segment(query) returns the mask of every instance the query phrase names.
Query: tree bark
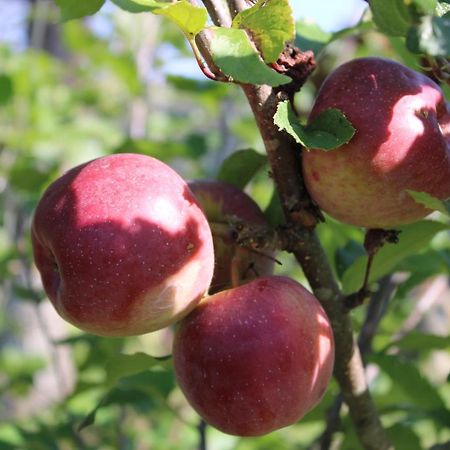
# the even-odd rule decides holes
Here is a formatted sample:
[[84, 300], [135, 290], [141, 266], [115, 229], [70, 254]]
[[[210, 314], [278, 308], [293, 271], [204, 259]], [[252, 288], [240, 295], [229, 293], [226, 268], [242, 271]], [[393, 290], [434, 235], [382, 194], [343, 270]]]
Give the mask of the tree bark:
[[287, 134], [279, 131], [273, 120], [278, 104], [283, 97], [268, 86], [243, 85], [243, 89], [251, 107], [267, 152], [273, 178], [278, 191], [285, 215], [286, 223], [299, 228], [302, 243], [294, 253], [306, 276], [316, 297], [320, 300], [329, 317], [333, 328], [335, 341], [335, 362], [334, 375], [340, 386], [344, 400], [347, 405], [358, 436], [365, 450], [385, 450], [393, 448], [382, 426], [367, 385], [365, 373], [359, 349], [355, 340], [350, 316], [343, 306], [343, 297], [315, 231], [302, 226], [301, 206], [310, 202], [303, 183], [301, 167], [301, 147]]

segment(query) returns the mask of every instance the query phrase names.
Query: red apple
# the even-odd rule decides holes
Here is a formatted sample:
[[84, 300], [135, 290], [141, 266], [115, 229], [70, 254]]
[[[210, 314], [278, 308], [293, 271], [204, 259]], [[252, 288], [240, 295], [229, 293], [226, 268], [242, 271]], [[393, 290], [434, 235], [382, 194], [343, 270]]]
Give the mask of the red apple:
[[406, 190], [426, 192], [439, 199], [450, 198], [450, 108], [439, 86], [427, 77], [391, 60], [374, 57], [353, 60], [341, 66], [329, 75], [320, 89], [310, 116], [311, 120], [328, 108], [339, 108], [356, 128], [356, 135], [346, 144], [333, 151], [325, 152], [315, 149], [303, 152], [303, 168], [306, 185], [312, 197], [324, 211], [343, 222], [368, 228], [389, 228], [415, 221], [427, 215], [430, 211], [412, 199]]
[[36, 265], [40, 272], [46, 293], [60, 315], [71, 323], [85, 331], [104, 336], [123, 336], [140, 334], [163, 328], [185, 315], [194, 308], [209, 286], [213, 273], [214, 261], [212, 237], [206, 218], [186, 184], [179, 175], [166, 165], [154, 158], [135, 154], [118, 154], [97, 159], [74, 168], [50, 185], [37, 206], [32, 227], [32, 240]]
[[332, 330], [327, 316], [316, 298], [298, 283], [287, 277], [269, 276], [252, 281], [247, 284], [206, 297], [193, 312], [181, 321], [176, 332], [173, 349], [173, 359], [176, 378], [188, 401], [206, 422], [226, 433], [242, 436], [253, 436], [265, 434], [296, 422], [317, 404], [324, 394], [332, 374], [334, 359], [334, 344]]
[[[210, 223], [228, 224], [230, 220], [237, 219], [251, 225], [268, 226], [267, 220], [259, 207], [246, 193], [234, 186], [225, 182], [209, 180], [194, 180], [187, 183], [203, 209]], [[253, 250], [235, 245], [232, 241], [222, 236], [213, 233], [214, 248], [216, 262], [213, 279], [210, 288], [210, 294], [232, 287], [232, 271], [237, 274], [238, 281], [249, 281], [258, 277], [272, 274], [274, 269], [274, 253], [259, 253]]]

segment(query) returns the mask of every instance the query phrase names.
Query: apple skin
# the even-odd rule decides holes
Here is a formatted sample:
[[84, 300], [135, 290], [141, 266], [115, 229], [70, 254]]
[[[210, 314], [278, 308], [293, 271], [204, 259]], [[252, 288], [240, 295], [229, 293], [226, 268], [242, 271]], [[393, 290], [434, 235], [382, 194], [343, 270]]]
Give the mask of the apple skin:
[[289, 278], [280, 276], [270, 276], [257, 279], [233, 289], [220, 292], [204, 299], [196, 309], [178, 324], [173, 347], [173, 359], [176, 378], [189, 403], [206, 422], [226, 433], [241, 436], [258, 436], [295, 423], [317, 404], [323, 397], [332, 374], [334, 361], [334, 343], [332, 330], [328, 319], [318, 300], [297, 282]]
[[[202, 207], [209, 222], [227, 223], [229, 219], [239, 219], [251, 225], [269, 226], [267, 220], [256, 202], [244, 192], [231, 184], [220, 181], [210, 180], [193, 180], [188, 182], [189, 187]], [[235, 264], [238, 277], [241, 282], [249, 281], [260, 276], [272, 275], [274, 268], [274, 256], [273, 252], [265, 253], [259, 253], [246, 248], [237, 246], [222, 237], [213, 234], [214, 249], [216, 260], [214, 274], [209, 293], [213, 294], [232, 286], [232, 264]]]
[[450, 195], [450, 108], [439, 86], [427, 77], [391, 60], [375, 57], [367, 57], [353, 60], [337, 68], [325, 81], [319, 91], [310, 115], [311, 120], [328, 108], [339, 108], [356, 128], [356, 133], [349, 143], [329, 152], [325, 152], [315, 149], [303, 152], [303, 170], [305, 182], [314, 201], [326, 212], [342, 222], [368, 228], [389, 228], [416, 221], [427, 215], [430, 211], [412, 199], [406, 190], [426, 192], [439, 199], [447, 199]]
[[154, 331], [173, 323], [194, 308], [207, 290], [213, 275], [214, 261], [212, 236], [207, 220], [184, 180], [165, 164], [151, 157], [135, 154], [119, 154], [100, 158], [73, 168], [49, 186], [37, 206], [32, 225], [32, 240], [35, 262], [40, 273], [45, 291], [58, 312], [66, 320], [84, 331], [103, 336], [130, 336]]

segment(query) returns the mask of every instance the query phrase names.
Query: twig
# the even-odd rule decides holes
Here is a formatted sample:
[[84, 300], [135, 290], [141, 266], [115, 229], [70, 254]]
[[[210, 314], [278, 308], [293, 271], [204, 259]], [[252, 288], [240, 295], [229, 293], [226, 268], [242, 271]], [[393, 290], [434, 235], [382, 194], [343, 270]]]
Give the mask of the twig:
[[387, 275], [380, 280], [378, 284], [378, 290], [372, 294], [367, 310], [365, 319], [358, 338], [358, 343], [361, 353], [364, 355], [368, 354], [372, 352], [372, 345], [373, 339], [377, 332], [381, 321], [387, 310], [389, 302], [398, 286], [398, 283], [392, 275]]
[[199, 445], [198, 449], [201, 450], [207, 450], [207, 443], [206, 432], [207, 426], [206, 422], [202, 419], [201, 419], [197, 428], [198, 428], [199, 436]]
[[[367, 310], [365, 320], [362, 326], [358, 339], [358, 345], [363, 357], [372, 351], [372, 341], [379, 327], [381, 320], [386, 313], [388, 304], [398, 284], [392, 275], [388, 275], [380, 280], [378, 290], [372, 294]], [[331, 447], [333, 435], [341, 428], [340, 413], [344, 400], [341, 393], [336, 396], [336, 398], [334, 402], [327, 412], [325, 429], [321, 435], [309, 450], [327, 450]]]
[[117, 450], [125, 450], [130, 447], [130, 443], [124, 429], [124, 422], [126, 421], [127, 413], [125, 406], [121, 406], [119, 410], [119, 415], [118, 419], [116, 423], [117, 441]]
[[241, 11], [245, 9], [250, 6], [245, 0], [227, 0], [227, 2], [229, 9], [231, 13], [231, 17], [233, 18]]
[[33, 7], [33, 18], [31, 30], [30, 35], [30, 47], [40, 49], [44, 48], [46, 30], [47, 26], [47, 20], [49, 16], [50, 2], [46, 0], [37, 0]]
[[208, 78], [215, 81], [230, 82], [234, 82], [231, 78], [224, 74], [215, 63], [212, 57], [209, 44], [209, 33], [211, 30], [205, 29], [194, 37], [196, 38], [188, 39], [189, 44], [190, 44], [197, 62], [204, 75]]
[[374, 258], [380, 249], [387, 243], [398, 243], [398, 236], [400, 231], [396, 230], [374, 229], [370, 229], [365, 232], [364, 247], [367, 253], [368, 257], [362, 286], [359, 291], [346, 297], [344, 303], [347, 309], [351, 310], [361, 305], [370, 295], [370, 291], [369, 284], [370, 274]]
[[203, 0], [203, 3], [207, 9], [210, 17], [214, 24], [218, 26], [229, 27], [231, 26], [231, 15], [226, 3], [222, 0], [213, 1], [211, 0]]
[[211, 70], [206, 63], [197, 45], [197, 41], [193, 38], [188, 40], [198, 65], [203, 74], [208, 78], [214, 81], [219, 81], [218, 75], [217, 75], [212, 71]]
[[343, 403], [343, 397], [340, 392], [336, 397], [333, 403], [326, 412], [326, 426], [324, 431], [319, 437], [307, 450], [328, 450], [331, 448], [334, 434], [341, 428], [340, 414]]

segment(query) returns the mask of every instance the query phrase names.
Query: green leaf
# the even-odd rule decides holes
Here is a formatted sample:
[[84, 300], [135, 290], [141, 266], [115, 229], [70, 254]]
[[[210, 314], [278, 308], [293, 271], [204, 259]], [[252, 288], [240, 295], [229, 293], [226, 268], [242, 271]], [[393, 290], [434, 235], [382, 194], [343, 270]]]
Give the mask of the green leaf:
[[96, 414], [101, 407], [105, 405], [107, 401], [110, 394], [109, 392], [108, 394], [103, 397], [93, 409], [89, 412], [78, 426], [77, 429], [78, 432], [81, 431], [85, 428], [95, 423]]
[[149, 370], [144, 370], [119, 378], [115, 386], [107, 391], [97, 404], [87, 415], [80, 424], [78, 428], [80, 430], [94, 423], [99, 409], [112, 404], [132, 404], [133, 406], [144, 405], [147, 409], [152, 408], [158, 404], [166, 406], [168, 396], [175, 386], [175, 381], [173, 371]]
[[217, 177], [218, 180], [226, 182], [235, 186], [241, 189], [243, 189], [253, 177], [267, 162], [267, 158], [264, 154], [259, 153], [252, 149], [246, 149], [244, 150], [240, 150], [235, 152], [225, 159], [220, 168]]
[[44, 300], [45, 296], [45, 295], [41, 293], [34, 289], [28, 288], [15, 283], [13, 285], [14, 294], [19, 298], [25, 301], [29, 301], [33, 303], [39, 303]]
[[375, 27], [372, 21], [366, 20], [362, 20], [354, 26], [345, 28], [333, 33], [327, 32], [321, 29], [316, 23], [306, 20], [299, 20], [296, 25], [296, 34], [295, 45], [304, 51], [309, 50], [313, 51], [317, 55], [325, 47], [332, 42], [341, 39], [351, 36], [360, 36], [365, 32], [374, 30]]
[[356, 241], [357, 240], [350, 239], [343, 246], [339, 246], [336, 250], [334, 259], [335, 261], [336, 271], [339, 278], [341, 279], [345, 272], [357, 258], [366, 254], [364, 248], [361, 243]]
[[13, 95], [13, 84], [12, 79], [8, 76], [4, 74], [0, 74], [0, 105], [3, 105], [7, 103], [12, 99]]
[[312, 50], [316, 55], [332, 40], [333, 34], [329, 32], [326, 32], [320, 28], [317, 24], [313, 22], [309, 22], [305, 20], [299, 20], [296, 25], [296, 34], [295, 45], [303, 51]]
[[387, 352], [385, 351], [392, 347], [397, 347], [408, 350], [422, 352], [428, 352], [436, 350], [445, 350], [450, 349], [450, 336], [444, 336], [429, 334], [424, 334], [416, 331], [412, 331], [402, 338], [389, 344], [387, 348], [382, 351]]
[[266, 65], [252, 45], [247, 34], [244, 30], [231, 28], [211, 27], [211, 49], [212, 57], [216, 65], [221, 69], [223, 73], [229, 76], [235, 81], [240, 83], [257, 84], [266, 84], [274, 87], [291, 82], [290, 78], [277, 72]]
[[308, 148], [312, 148], [326, 150], [331, 150], [337, 148], [343, 144], [349, 142], [356, 131], [340, 110], [331, 108], [323, 112], [312, 122], [305, 126], [300, 123], [291, 106], [287, 100], [279, 104], [274, 119], [274, 123], [278, 126], [280, 130], [285, 130], [299, 143]]
[[[156, 368], [152, 370], [146, 370], [120, 379], [117, 386], [121, 389], [138, 389], [154, 397], [166, 398], [172, 391], [176, 385], [173, 370], [160, 370]], [[170, 364], [165, 363], [167, 367]]]
[[113, 387], [119, 379], [144, 371], [156, 366], [160, 366], [165, 367], [170, 359], [170, 357], [165, 357], [159, 358], [151, 356], [141, 352], [130, 355], [122, 354], [116, 356], [108, 361], [105, 368], [107, 375], [105, 382], [107, 387]]
[[159, 8], [161, 5], [157, 1], [151, 0], [110, 0], [120, 8], [128, 12], [135, 13], [139, 13], [143, 12], [152, 11], [152, 9]]
[[24, 375], [33, 375], [37, 372], [45, 367], [45, 361], [41, 357], [29, 355], [29, 356], [21, 352], [8, 348], [3, 350], [0, 356], [0, 365], [1, 373], [11, 378], [11, 379], [18, 378]]
[[[370, 273], [369, 282], [372, 283], [387, 274], [393, 271], [400, 262], [407, 257], [416, 253], [428, 245], [431, 239], [439, 232], [450, 229], [450, 225], [438, 222], [424, 220], [400, 228], [400, 238], [398, 244], [386, 244], [380, 249], [374, 258]], [[354, 263], [346, 270], [342, 279], [342, 287], [345, 294], [349, 294], [356, 291], [362, 286], [367, 260], [367, 256], [363, 256], [356, 259]]]
[[147, 0], [111, 0], [120, 8], [133, 13], [138, 13], [148, 11], [157, 15], [161, 15], [166, 17], [173, 22], [182, 30], [184, 34], [190, 38], [194, 36], [205, 27], [207, 19], [207, 12], [205, 8], [193, 5], [186, 0], [181, 0], [171, 3], [165, 1]]
[[431, 15], [435, 12], [438, 3], [437, 0], [412, 0], [411, 3], [411, 7], [412, 7], [415, 14], [424, 15]]
[[406, 36], [411, 24], [412, 19], [407, 4], [404, 0], [392, 0], [388, 1], [384, 0], [369, 0], [369, 4], [372, 12], [374, 22], [381, 31], [392, 36]]
[[382, 371], [388, 375], [395, 384], [408, 398], [411, 403], [422, 409], [445, 409], [445, 404], [435, 388], [418, 370], [416, 364], [402, 359], [397, 355], [376, 354], [368, 356], [368, 360], [378, 365]]
[[60, 7], [61, 13], [61, 20], [66, 21], [79, 18], [90, 15], [94, 14], [99, 11], [104, 4], [105, 0], [56, 0], [57, 5]]
[[431, 56], [439, 56], [448, 57], [450, 54], [450, 13], [447, 13], [441, 17], [422, 16], [420, 24], [413, 26], [407, 36], [407, 45], [408, 49], [415, 53], [424, 53]]
[[436, 210], [450, 217], [450, 200], [444, 201], [436, 198], [425, 192], [420, 192], [409, 190], [406, 191], [410, 194], [416, 202], [423, 205], [431, 210]]
[[295, 28], [292, 9], [288, 0], [259, 0], [255, 5], [238, 13], [234, 19], [232, 25], [235, 28], [243, 28], [249, 31], [264, 60], [268, 63], [275, 62], [284, 49], [286, 42], [292, 40], [295, 35]]
[[422, 450], [423, 448], [420, 440], [416, 433], [412, 429], [411, 427], [400, 423], [398, 423], [386, 429], [386, 431], [394, 446], [395, 450]]
[[275, 228], [285, 222], [285, 218], [283, 208], [279, 196], [278, 192], [276, 188], [274, 188], [272, 194], [270, 201], [264, 212], [267, 220], [270, 225]]
[[436, 7], [436, 9], [435, 14], [439, 17], [441, 17], [447, 13], [449, 13], [450, 11], [450, 3], [443, 3], [439, 2]]
[[207, 12], [205, 8], [192, 5], [186, 0], [182, 0], [171, 4], [162, 8], [157, 9], [153, 11], [156, 14], [165, 16], [179, 26], [185, 35], [189, 37], [193, 37], [205, 27], [207, 19]]

